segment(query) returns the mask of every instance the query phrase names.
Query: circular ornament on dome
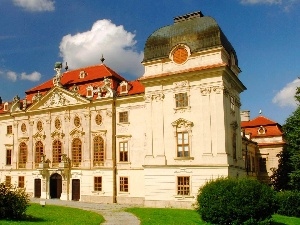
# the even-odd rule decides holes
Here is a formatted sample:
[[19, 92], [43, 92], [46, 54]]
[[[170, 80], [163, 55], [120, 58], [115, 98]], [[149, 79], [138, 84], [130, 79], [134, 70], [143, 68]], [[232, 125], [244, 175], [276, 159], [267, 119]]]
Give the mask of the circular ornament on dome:
[[187, 60], [188, 56], [188, 52], [184, 47], [180, 47], [176, 49], [173, 53], [173, 61], [178, 64], [182, 64], [183, 63]]

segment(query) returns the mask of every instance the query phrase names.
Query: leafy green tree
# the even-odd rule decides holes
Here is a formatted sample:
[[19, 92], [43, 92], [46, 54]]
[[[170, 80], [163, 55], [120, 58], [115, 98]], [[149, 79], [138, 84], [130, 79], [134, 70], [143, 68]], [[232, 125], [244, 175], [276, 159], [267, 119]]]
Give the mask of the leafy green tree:
[[282, 151], [278, 154], [279, 159], [278, 162], [278, 168], [271, 168], [271, 169], [273, 173], [270, 178], [271, 179], [271, 183], [274, 188], [276, 191], [289, 190], [291, 189], [290, 181], [290, 177], [289, 175], [292, 171], [292, 169], [290, 157], [290, 153], [285, 146]]
[[289, 174], [289, 184], [292, 189], [300, 191], [300, 104], [300, 88], [298, 87], [296, 91], [295, 98], [298, 104], [297, 108], [287, 120], [283, 126], [284, 137], [287, 144], [287, 150], [289, 153], [289, 157], [291, 169], [291, 171]]

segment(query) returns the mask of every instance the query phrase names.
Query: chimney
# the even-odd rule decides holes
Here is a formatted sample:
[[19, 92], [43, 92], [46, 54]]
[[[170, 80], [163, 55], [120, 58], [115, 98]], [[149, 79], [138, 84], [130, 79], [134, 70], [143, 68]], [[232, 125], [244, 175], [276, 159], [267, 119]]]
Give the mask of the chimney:
[[243, 122], [250, 121], [250, 111], [249, 110], [245, 110], [240, 112], [241, 120]]
[[0, 104], [2, 104], [2, 98], [0, 96]]
[[180, 16], [174, 17], [174, 23], [176, 23], [189, 20], [191, 19], [203, 17], [204, 16], [201, 11], [196, 12], [187, 14], [186, 14], [182, 16]]

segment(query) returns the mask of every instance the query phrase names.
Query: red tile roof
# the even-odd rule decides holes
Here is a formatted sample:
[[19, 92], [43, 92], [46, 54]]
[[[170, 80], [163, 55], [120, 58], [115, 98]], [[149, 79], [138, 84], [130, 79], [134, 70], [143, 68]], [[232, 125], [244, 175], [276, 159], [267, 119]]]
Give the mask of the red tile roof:
[[241, 124], [242, 127], [251, 127], [260, 126], [273, 125], [277, 125], [278, 123], [271, 120], [263, 116], [259, 116], [253, 119], [254, 120], [246, 121], [242, 121]]
[[[85, 96], [87, 91], [86, 87], [90, 86], [95, 87], [99, 87], [103, 86], [103, 79], [107, 77], [112, 79], [112, 88], [117, 91], [119, 84], [123, 81], [127, 80], [121, 76], [104, 64], [100, 65], [96, 65], [88, 67], [81, 68], [70, 71], [64, 72], [61, 80], [61, 84], [67, 89], [71, 91], [75, 84], [78, 88], [78, 92], [81, 96]], [[26, 91], [26, 97], [29, 102], [31, 102], [32, 98], [35, 94], [39, 92], [43, 95], [53, 87], [53, 83], [52, 79], [51, 79], [31, 89]], [[132, 86], [128, 93], [130, 95], [135, 94], [144, 93], [145, 89], [143, 85], [138, 81], [132, 81], [128, 83]], [[84, 78], [80, 78], [80, 72], [83, 71], [87, 74]], [[98, 96], [94, 96], [95, 99]]]
[[[66, 86], [72, 86], [75, 84], [77, 85], [82, 83], [86, 83], [97, 80], [102, 80], [106, 77], [112, 77], [119, 81], [122, 81], [126, 79], [124, 78], [108, 67], [104, 64], [100, 64], [102, 65], [96, 65], [88, 67], [81, 68], [70, 71], [64, 72], [62, 77], [61, 80], [62, 85]], [[51, 79], [42, 84], [31, 89], [26, 91], [25, 94], [30, 94], [31, 92], [35, 92], [44, 90], [48, 90], [52, 88], [53, 84], [52, 79]], [[81, 79], [79, 75], [81, 71], [83, 71], [87, 73], [86, 77], [82, 78]]]
[[[241, 124], [241, 128], [244, 129], [246, 134], [252, 133], [251, 134], [251, 138], [269, 137], [274, 136], [282, 136], [283, 134], [282, 130], [281, 125], [276, 122], [265, 117], [260, 115], [252, 120], [248, 121], [242, 121]], [[265, 133], [261, 134], [258, 133], [258, 129], [262, 126], [265, 130]]]

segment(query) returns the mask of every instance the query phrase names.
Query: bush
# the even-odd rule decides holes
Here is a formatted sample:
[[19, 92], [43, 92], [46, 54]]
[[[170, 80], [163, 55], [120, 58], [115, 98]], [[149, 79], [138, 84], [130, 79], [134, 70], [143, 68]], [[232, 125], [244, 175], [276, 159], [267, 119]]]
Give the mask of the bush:
[[259, 224], [270, 224], [272, 214], [276, 211], [276, 192], [266, 185], [261, 183], [258, 181], [244, 178], [240, 179], [228, 178], [221, 178], [209, 182], [199, 189], [199, 192], [197, 198], [197, 210], [204, 221], [214, 224], [219, 224], [223, 225], [230, 224], [242, 224], [246, 225]]
[[284, 192], [279, 192], [277, 193], [278, 205], [278, 209], [277, 213], [283, 215], [287, 216], [300, 217], [300, 192], [298, 191], [282, 191]]
[[10, 187], [6, 187], [4, 183], [0, 183], [0, 219], [20, 219], [24, 217], [25, 215], [26, 210], [29, 205], [29, 196], [28, 196], [23, 189], [19, 189], [11, 186]]

